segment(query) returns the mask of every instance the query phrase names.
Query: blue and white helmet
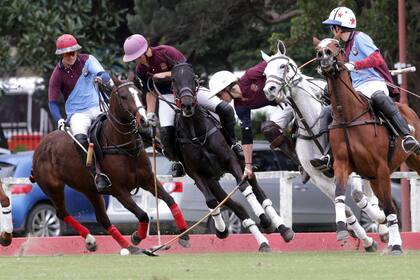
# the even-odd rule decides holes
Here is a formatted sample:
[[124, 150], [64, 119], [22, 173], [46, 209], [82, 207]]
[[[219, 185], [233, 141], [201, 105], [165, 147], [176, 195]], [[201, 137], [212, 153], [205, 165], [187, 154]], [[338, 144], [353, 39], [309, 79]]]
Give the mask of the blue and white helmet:
[[328, 19], [322, 22], [324, 24], [331, 25], [335, 25], [348, 28], [352, 28], [352, 29], [356, 28], [356, 18], [352, 10], [346, 7], [338, 7], [334, 9], [333, 9], [330, 14]]

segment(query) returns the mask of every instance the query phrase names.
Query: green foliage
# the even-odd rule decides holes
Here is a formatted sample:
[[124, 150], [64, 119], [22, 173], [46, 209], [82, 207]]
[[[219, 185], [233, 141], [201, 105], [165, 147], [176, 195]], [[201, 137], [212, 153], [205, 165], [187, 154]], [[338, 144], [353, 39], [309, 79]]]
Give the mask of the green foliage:
[[152, 45], [158, 44], [168, 44], [173, 45], [188, 55], [195, 49], [196, 58], [193, 62], [197, 72], [204, 71], [208, 73], [224, 69], [243, 69], [258, 63], [261, 59], [259, 50], [268, 48], [267, 39], [275, 28], [283, 31], [288, 25], [269, 25], [256, 16], [254, 10], [249, 1], [243, 0], [228, 0], [224, 1], [208, 0], [161, 1], [161, 6], [157, 1], [147, 0], [135, 0], [134, 16], [128, 15], [128, 26], [133, 33], [140, 33], [147, 37]]
[[[54, 54], [56, 37], [64, 33], [74, 34], [82, 47], [82, 51], [93, 54], [109, 69], [114, 62], [115, 56], [119, 49], [116, 39], [116, 29], [123, 23], [125, 10], [115, 10], [112, 4], [105, 0], [68, 0], [64, 1], [44, 0], [33, 1], [27, 0], [2, 0], [2, 7], [0, 11], [0, 17], [3, 21], [0, 25], [0, 58], [2, 62], [0, 69], [0, 76], [14, 76], [18, 70], [27, 69], [26, 72], [43, 76], [46, 84], [50, 75], [59, 58]], [[43, 92], [40, 101], [45, 108], [47, 94]], [[11, 55], [15, 50], [16, 54]]]

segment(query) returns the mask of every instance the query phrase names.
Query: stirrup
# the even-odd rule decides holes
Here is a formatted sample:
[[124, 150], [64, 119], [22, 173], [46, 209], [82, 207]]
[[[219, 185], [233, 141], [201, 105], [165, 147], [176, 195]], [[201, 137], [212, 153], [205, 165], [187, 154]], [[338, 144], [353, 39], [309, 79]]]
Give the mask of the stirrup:
[[112, 184], [109, 178], [106, 174], [102, 173], [97, 173], [95, 176], [95, 185], [99, 193], [107, 190], [112, 186]]
[[171, 173], [172, 177], [182, 177], [186, 175], [184, 166], [183, 165], [181, 162], [173, 162], [171, 169]]
[[[416, 138], [411, 135], [408, 135], [404, 137], [402, 141], [402, 146], [403, 150], [407, 153], [409, 153], [413, 152], [418, 155], [420, 154], [420, 146]], [[408, 142], [410, 143], [405, 143]]]

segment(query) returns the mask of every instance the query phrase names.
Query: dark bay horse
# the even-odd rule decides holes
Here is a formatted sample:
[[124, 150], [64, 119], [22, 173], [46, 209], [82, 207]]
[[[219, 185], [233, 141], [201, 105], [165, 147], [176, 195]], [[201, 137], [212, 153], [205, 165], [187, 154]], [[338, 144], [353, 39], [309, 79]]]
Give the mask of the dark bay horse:
[[[271, 221], [287, 243], [293, 239], [294, 232], [284, 225], [262, 190], [255, 179], [250, 180], [252, 187], [245, 181], [241, 181], [243, 170], [237, 157], [227, 143], [219, 125], [206, 109], [197, 104], [197, 94], [204, 94], [207, 90], [198, 86], [192, 66], [186, 63], [178, 63], [172, 69], [172, 86], [175, 96], [176, 104], [178, 108], [176, 116], [176, 138], [183, 163], [187, 173], [194, 181], [204, 196], [209, 209], [214, 209], [227, 195], [219, 183], [220, 177], [227, 172], [232, 173], [240, 187], [241, 192], [247, 199], [256, 215], [260, 220], [261, 227], [270, 227]], [[263, 236], [245, 209], [231, 198], [226, 201], [226, 206], [233, 210], [242, 221], [244, 227], [252, 232], [260, 246], [260, 252], [269, 250], [267, 239]], [[216, 225], [217, 237], [222, 238], [227, 237], [227, 230], [218, 210], [213, 216]]]
[[[345, 193], [348, 177], [353, 171], [370, 181], [373, 190], [383, 207], [389, 228], [389, 243], [390, 253], [397, 255], [402, 253], [401, 245], [402, 243], [398, 227], [397, 213], [392, 201], [390, 175], [405, 161], [410, 168], [420, 173], [420, 157], [413, 153], [407, 153], [403, 150], [400, 137], [394, 148], [390, 150], [390, 131], [375, 116], [367, 99], [361, 96], [353, 89], [349, 74], [344, 67], [345, 59], [344, 52], [340, 45], [338, 40], [330, 39], [319, 40], [314, 37], [314, 42], [321, 72], [327, 77], [329, 96], [331, 101], [333, 121], [330, 127], [329, 138], [334, 157], [334, 171], [336, 178], [336, 198], [335, 202], [336, 206], [337, 236], [345, 230], [345, 217], [342, 199]], [[417, 114], [406, 105], [397, 103], [398, 108], [413, 130], [412, 134], [418, 139], [420, 135], [420, 123]]]
[[12, 241], [12, 237], [13, 227], [10, 200], [4, 190], [0, 179], [0, 202], [2, 210], [1, 217], [0, 226], [1, 224], [0, 235], [0, 244], [3, 246], [8, 246], [10, 245]]
[[[112, 90], [108, 112], [98, 136], [98, 140], [103, 152], [103, 158], [100, 163], [104, 171], [109, 177], [112, 183], [111, 189], [107, 193], [117, 198], [121, 204], [136, 216], [139, 221], [138, 229], [132, 236], [132, 241], [135, 246], [146, 237], [148, 231], [149, 217], [133, 200], [130, 193], [134, 189], [140, 187], [154, 194], [155, 175], [152, 170], [151, 165], [138, 132], [138, 128], [145, 122], [145, 110], [138, 96], [139, 92], [132, 81], [122, 82], [114, 76], [112, 78], [115, 84]], [[57, 216], [77, 231], [85, 240], [87, 249], [92, 251], [96, 250], [96, 241], [87, 229], [67, 213], [64, 201], [64, 185], [66, 184], [85, 195], [94, 207], [97, 220], [118, 243], [122, 248], [126, 248], [133, 254], [144, 253], [145, 251], [130, 244], [110, 221], [107, 215], [103, 198], [96, 190], [92, 175], [87, 169], [71, 137], [65, 131], [54, 131], [46, 136], [35, 151], [33, 159], [33, 179], [38, 183], [45, 194], [51, 199], [57, 212]], [[179, 230], [184, 231], [187, 226], [181, 211], [173, 199], [164, 189], [160, 182], [156, 179], [159, 198], [164, 200], [172, 212]], [[189, 236], [184, 236], [180, 243], [185, 246], [189, 246], [188, 240]]]

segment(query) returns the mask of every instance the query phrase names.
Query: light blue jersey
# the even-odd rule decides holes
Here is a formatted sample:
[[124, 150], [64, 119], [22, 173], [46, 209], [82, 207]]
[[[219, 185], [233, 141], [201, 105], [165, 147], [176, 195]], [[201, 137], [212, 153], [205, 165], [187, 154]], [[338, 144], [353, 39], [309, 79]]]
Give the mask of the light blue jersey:
[[85, 62], [79, 77], [65, 104], [65, 108], [68, 119], [70, 119], [73, 114], [84, 111], [91, 108], [99, 106], [99, 97], [94, 85], [94, 79], [97, 75], [97, 73], [105, 71], [104, 69], [95, 57], [90, 54], [88, 58]]
[[[353, 45], [350, 51], [349, 58], [349, 62], [354, 62], [364, 59], [374, 52], [378, 50], [372, 39], [366, 34], [362, 32], [358, 32], [355, 36]], [[353, 72], [351, 72], [351, 76], [354, 88], [358, 87], [364, 83], [370, 81], [384, 81], [384, 80], [377, 71], [370, 67], [370, 68], [361, 69]]]

